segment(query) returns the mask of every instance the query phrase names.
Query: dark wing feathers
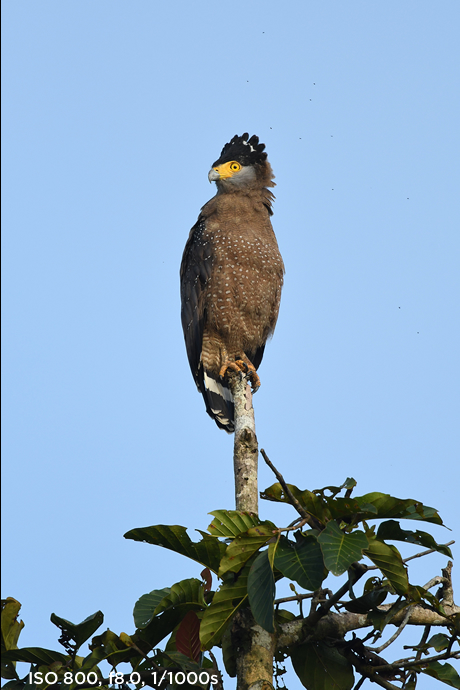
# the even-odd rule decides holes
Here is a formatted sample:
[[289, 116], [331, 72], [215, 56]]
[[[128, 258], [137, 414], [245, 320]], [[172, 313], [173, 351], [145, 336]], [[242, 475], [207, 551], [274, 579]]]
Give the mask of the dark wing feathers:
[[199, 376], [199, 367], [201, 355], [203, 334], [206, 315], [204, 307], [204, 290], [207, 282], [211, 275], [211, 248], [209, 242], [203, 242], [202, 237], [205, 225], [205, 218], [199, 217], [197, 222], [192, 228], [184, 250], [180, 272], [182, 309], [181, 317], [189, 363], [198, 389], [202, 391], [203, 378]]

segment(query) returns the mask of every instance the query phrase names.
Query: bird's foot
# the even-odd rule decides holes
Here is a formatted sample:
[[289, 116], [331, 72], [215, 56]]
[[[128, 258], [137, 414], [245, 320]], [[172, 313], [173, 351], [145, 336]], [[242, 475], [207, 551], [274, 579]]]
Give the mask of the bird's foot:
[[242, 372], [246, 374], [251, 384], [252, 390], [254, 394], [257, 391], [261, 384], [260, 379], [258, 375], [254, 366], [250, 362], [246, 362], [242, 360], [237, 360], [234, 362], [228, 361], [221, 367], [219, 375], [222, 379], [229, 370], [233, 371], [237, 373]]

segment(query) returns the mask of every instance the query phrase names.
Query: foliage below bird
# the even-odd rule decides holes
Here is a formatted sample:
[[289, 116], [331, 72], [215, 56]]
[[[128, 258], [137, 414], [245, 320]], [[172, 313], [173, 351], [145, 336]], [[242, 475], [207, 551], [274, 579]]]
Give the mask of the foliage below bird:
[[273, 195], [269, 188], [275, 186], [273, 172], [264, 149], [257, 136], [246, 133], [241, 136], [235, 136], [224, 147], [218, 160], [214, 162], [207, 178], [218, 186], [216, 195], [204, 205], [186, 243], [180, 271], [181, 285], [182, 323], [189, 363], [198, 389], [203, 396], [208, 414], [214, 419], [219, 427], [229, 432], [234, 432], [234, 404], [227, 376], [228, 371], [242, 371], [247, 372], [254, 391], [258, 389], [260, 381], [256, 371], [261, 362], [267, 340], [273, 333], [278, 315], [283, 281], [284, 267], [271, 222]]

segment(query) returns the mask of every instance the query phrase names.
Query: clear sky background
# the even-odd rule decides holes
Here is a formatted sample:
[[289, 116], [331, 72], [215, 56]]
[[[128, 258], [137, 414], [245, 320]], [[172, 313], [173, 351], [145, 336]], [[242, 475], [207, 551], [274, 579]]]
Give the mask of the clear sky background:
[[[206, 529], [209, 510], [234, 507], [232, 439], [209, 419], [189, 371], [180, 323], [179, 268], [184, 243], [202, 205], [215, 193], [206, 177], [211, 164], [233, 134], [255, 133], [265, 142], [277, 183], [273, 223], [287, 270], [278, 326], [260, 369], [262, 385], [254, 400], [259, 443], [289, 481], [309, 490], [343, 482], [348, 475], [358, 480], [357, 494], [375, 490], [418, 499], [437, 508], [453, 533], [437, 526], [428, 528], [441, 543], [459, 537], [459, 174], [459, 0], [350, 1], [158, 2], [154, 0], [4, 0], [3, 5], [3, 512], [3, 596], [13, 596], [23, 604], [21, 645], [57, 648], [58, 629], [49, 622], [51, 611], [76, 623], [101, 608], [107, 626], [116, 632], [133, 632], [132, 608], [139, 595], [201, 573], [198, 565], [162, 549], [122, 539], [130, 528], [162, 523]], [[445, 565], [445, 557], [433, 555], [413, 562], [413, 580], [422, 586]], [[262, 502], [261, 516], [282, 524], [294, 515], [284, 507]], [[260, 489], [276, 481], [266, 466], [260, 467]]]

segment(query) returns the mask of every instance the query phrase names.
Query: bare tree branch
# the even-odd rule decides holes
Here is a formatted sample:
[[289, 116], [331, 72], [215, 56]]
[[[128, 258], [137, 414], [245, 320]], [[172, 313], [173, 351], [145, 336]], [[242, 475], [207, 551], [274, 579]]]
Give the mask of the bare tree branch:
[[266, 463], [274, 473], [282, 487], [292, 506], [296, 509], [299, 514], [309, 525], [311, 527], [316, 529], [321, 527], [321, 525], [317, 519], [306, 511], [292, 493], [289, 488], [282, 475], [271, 462], [263, 449], [261, 449], [261, 453]]

